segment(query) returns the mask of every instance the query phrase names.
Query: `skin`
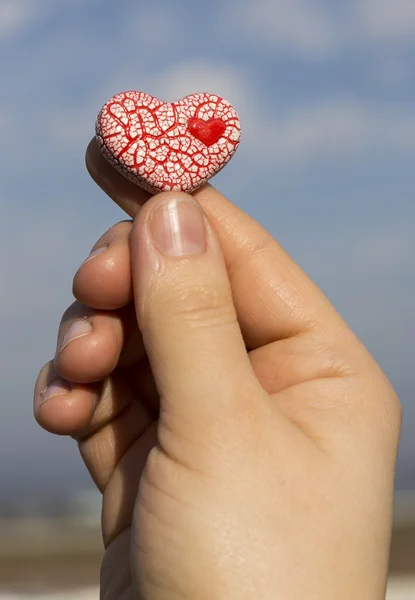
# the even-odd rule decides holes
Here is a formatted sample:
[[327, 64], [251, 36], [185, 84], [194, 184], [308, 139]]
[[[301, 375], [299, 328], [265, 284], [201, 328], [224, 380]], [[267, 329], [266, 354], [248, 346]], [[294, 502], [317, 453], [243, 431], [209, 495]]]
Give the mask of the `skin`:
[[[42, 427], [57, 434], [74, 436], [88, 471], [103, 494], [102, 530], [106, 550], [101, 573], [101, 599], [108, 600], [238, 599], [379, 600], [385, 597], [392, 515], [394, 473], [401, 419], [400, 403], [381, 369], [317, 287], [260, 225], [207, 184], [191, 196], [176, 193], [182, 203], [190, 203], [186, 225], [188, 237], [196, 234], [191, 216], [201, 207], [206, 237], [204, 252], [184, 257], [162, 255], [152, 239], [154, 213], [173, 194], [162, 194], [148, 201], [148, 195], [122, 177], [101, 156], [93, 141], [87, 150], [87, 167], [95, 182], [134, 219], [114, 225], [93, 247], [106, 250], [87, 259], [75, 275], [73, 288], [76, 301], [63, 315], [54, 359], [40, 371], [35, 390], [35, 417]], [[65, 333], [74, 321], [88, 322], [92, 329], [62, 346]], [[47, 387], [58, 378], [71, 384], [47, 397]]]

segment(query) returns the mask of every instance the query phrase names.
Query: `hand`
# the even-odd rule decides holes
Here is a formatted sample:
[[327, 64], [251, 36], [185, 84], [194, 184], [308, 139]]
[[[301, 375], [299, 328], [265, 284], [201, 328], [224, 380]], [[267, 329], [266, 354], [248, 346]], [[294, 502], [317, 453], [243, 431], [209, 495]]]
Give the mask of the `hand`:
[[[142, 205], [148, 196], [115, 172], [103, 159], [92, 142], [88, 152], [87, 165], [96, 182], [136, 220], [115, 225], [93, 248], [106, 248], [83, 264], [73, 280], [77, 301], [61, 319], [56, 358], [41, 371], [35, 389], [35, 416], [44, 429], [76, 437], [85, 464], [103, 495], [103, 533], [106, 549], [102, 570], [101, 597], [106, 600], [149, 599], [189, 599], [380, 600], [385, 594], [391, 526], [394, 473], [400, 426], [399, 402], [383, 372], [314, 284], [260, 225], [207, 185], [191, 196], [162, 194]], [[63, 337], [72, 323], [74, 338]], [[47, 387], [59, 378], [62, 384]]]

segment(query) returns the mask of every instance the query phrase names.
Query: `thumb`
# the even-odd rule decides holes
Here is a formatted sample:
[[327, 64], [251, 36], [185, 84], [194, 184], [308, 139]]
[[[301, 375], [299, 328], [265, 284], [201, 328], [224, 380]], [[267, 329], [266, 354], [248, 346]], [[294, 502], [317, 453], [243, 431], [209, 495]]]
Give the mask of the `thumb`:
[[235, 417], [243, 408], [240, 404], [253, 402], [253, 390], [258, 391], [259, 385], [253, 373], [237, 319], [227, 272], [219, 243], [200, 206], [191, 196], [183, 193], [162, 193], [152, 198], [141, 210], [134, 223], [131, 235], [132, 268], [137, 317], [161, 401], [161, 423], [167, 418], [169, 431], [176, 428], [179, 435], [184, 429], [199, 436], [212, 425]]

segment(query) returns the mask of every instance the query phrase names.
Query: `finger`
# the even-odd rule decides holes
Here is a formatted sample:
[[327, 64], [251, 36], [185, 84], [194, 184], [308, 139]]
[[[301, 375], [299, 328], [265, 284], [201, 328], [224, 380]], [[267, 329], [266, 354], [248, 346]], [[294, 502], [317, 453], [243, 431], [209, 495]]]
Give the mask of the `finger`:
[[90, 175], [109, 197], [115, 202], [130, 216], [134, 218], [138, 213], [141, 206], [150, 198], [150, 194], [139, 187], [133, 184], [115, 170], [105, 158], [99, 148], [95, 138], [93, 138], [88, 146], [86, 154], [86, 166]]
[[75, 301], [63, 315], [59, 329], [56, 354], [54, 363], [56, 371], [62, 378], [74, 383], [90, 383], [99, 381], [110, 375], [119, 364], [128, 365], [137, 362], [143, 358], [145, 353], [141, 335], [138, 330], [132, 305], [122, 310], [115, 312], [104, 312], [88, 308]]
[[76, 273], [73, 283], [73, 292], [76, 299], [86, 306], [98, 309], [111, 310], [126, 306], [132, 299], [132, 290], [130, 266], [129, 237], [132, 225], [131, 221], [124, 221], [113, 226], [99, 239], [92, 249], [90, 254]]
[[[243, 403], [240, 392], [250, 402], [252, 389], [258, 392], [260, 387], [253, 373], [237, 320], [226, 270], [219, 244], [196, 201], [187, 194], [160, 194], [146, 204], [135, 221], [131, 236], [132, 270], [137, 316], [154, 377], [161, 399], [161, 420], [169, 419], [169, 431], [173, 427], [183, 428], [184, 422], [194, 434], [203, 432], [216, 421], [218, 412], [232, 419]], [[220, 399], [220, 406], [215, 403], [215, 399]]]
[[91, 422], [96, 408], [100, 392], [101, 383], [94, 384], [86, 386], [70, 383], [62, 379], [56, 371], [52, 360], [40, 370], [35, 386], [34, 395], [34, 415], [39, 424], [48, 431], [60, 435], [75, 435], [85, 429], [87, 423]]
[[124, 374], [120, 372], [112, 375], [107, 381], [103, 389], [96, 413], [86, 430], [77, 436], [80, 453], [96, 485], [101, 491], [105, 490], [119, 464], [137, 441], [153, 422], [155, 417], [144, 402], [140, 399], [128, 384]]
[[104, 490], [116, 467], [128, 450], [151, 424], [155, 416], [138, 397], [128, 384], [128, 378], [123, 374], [115, 374], [100, 384], [75, 385], [60, 379], [51, 361], [41, 370], [36, 383], [34, 394], [34, 410], [35, 418], [43, 428], [55, 434], [70, 435], [78, 441], [81, 455], [95, 483], [100, 490]]
[[102, 516], [102, 530], [105, 547], [108, 547], [117, 536], [131, 525], [141, 477], [145, 467], [148, 455], [157, 442], [157, 432], [158, 426], [157, 422], [153, 422], [136, 440], [118, 463], [105, 489]]
[[[321, 325], [329, 331], [341, 327], [347, 332], [346, 327], [327, 299], [300, 268], [263, 227], [241, 210], [232, 204], [210, 185], [205, 185], [193, 193], [203, 210], [217, 236], [223, 252], [233, 293], [236, 311], [246, 344], [249, 348], [254, 349], [280, 339], [285, 339]], [[93, 139], [88, 148], [86, 158], [89, 172], [98, 185], [128, 214], [134, 218], [149, 195], [117, 172], [106, 160]]]

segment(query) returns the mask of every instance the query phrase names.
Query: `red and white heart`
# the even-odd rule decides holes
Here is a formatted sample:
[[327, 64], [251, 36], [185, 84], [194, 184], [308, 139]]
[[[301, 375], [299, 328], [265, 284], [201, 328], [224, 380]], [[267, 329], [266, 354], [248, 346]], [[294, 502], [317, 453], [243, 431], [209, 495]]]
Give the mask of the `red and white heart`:
[[136, 91], [129, 91], [116, 95], [107, 102], [99, 113], [96, 124], [96, 136], [100, 149], [109, 162], [127, 178], [152, 193], [176, 190], [187, 192], [193, 191], [219, 172], [233, 156], [240, 142], [241, 129], [238, 115], [232, 105], [217, 95], [206, 93], [193, 94], [173, 103], [165, 103], [147, 94]]

